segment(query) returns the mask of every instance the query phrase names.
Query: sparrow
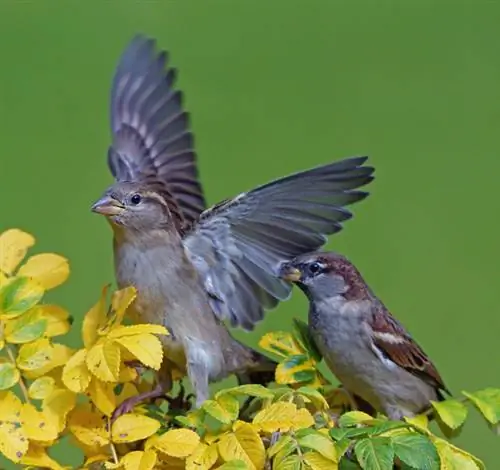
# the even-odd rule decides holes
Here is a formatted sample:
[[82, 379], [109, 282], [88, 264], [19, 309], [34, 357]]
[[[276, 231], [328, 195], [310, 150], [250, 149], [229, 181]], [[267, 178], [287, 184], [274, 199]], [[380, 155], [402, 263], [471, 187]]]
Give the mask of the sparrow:
[[376, 297], [356, 267], [346, 257], [330, 252], [318, 252], [300, 255], [290, 262], [282, 264], [280, 277], [297, 285], [309, 299], [309, 315], [308, 322], [311, 335], [329, 368], [351, 395], [358, 396], [376, 410], [385, 414], [392, 420], [401, 420], [404, 416], [411, 417], [429, 409], [431, 400], [444, 400], [443, 392], [450, 393], [433, 363], [400, 322], [394, 318], [380, 299]]
[[357, 189], [373, 180], [373, 168], [365, 165], [366, 157], [353, 157], [282, 178], [207, 208], [198, 176], [194, 146], [187, 113], [182, 108], [181, 93], [174, 89], [174, 69], [166, 67], [167, 52], [157, 53], [154, 40], [139, 35], [133, 39], [122, 55], [116, 70], [111, 93], [111, 115], [112, 143], [108, 152], [108, 165], [115, 181], [92, 207], [93, 211], [107, 217], [113, 232], [115, 273], [119, 287], [133, 285], [138, 292], [132, 308], [134, 316], [144, 322], [164, 325], [172, 334], [163, 338], [164, 358], [157, 387], [146, 395], [140, 395], [123, 404], [119, 413], [127, 411], [144, 399], [162, 396], [172, 387], [171, 364], [187, 373], [194, 390], [197, 408], [209, 397], [209, 384], [235, 373], [241, 384], [256, 381], [261, 377], [273, 380], [276, 363], [232, 337], [226, 323], [249, 330], [263, 318], [263, 312], [289, 297], [292, 286], [278, 277], [280, 264], [300, 254], [319, 248], [326, 242], [326, 235], [340, 231], [343, 222], [353, 215], [344, 206], [363, 200], [369, 193]]

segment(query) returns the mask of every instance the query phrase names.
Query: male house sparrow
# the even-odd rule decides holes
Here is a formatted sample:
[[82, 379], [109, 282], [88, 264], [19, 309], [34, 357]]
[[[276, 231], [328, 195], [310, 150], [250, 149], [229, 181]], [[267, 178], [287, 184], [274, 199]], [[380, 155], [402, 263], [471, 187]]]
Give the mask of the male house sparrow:
[[327, 252], [304, 254], [281, 266], [281, 278], [295, 283], [309, 299], [309, 326], [313, 337], [329, 368], [349, 392], [360, 397], [378, 411], [384, 412], [390, 419], [397, 420], [420, 413], [430, 407], [430, 400], [442, 399], [442, 391], [448, 392], [441, 377], [432, 362], [399, 322], [389, 312], [382, 302], [375, 296], [354, 265], [341, 255]]
[[114, 232], [115, 272], [119, 286], [134, 285], [139, 292], [133, 308], [143, 322], [162, 324], [173, 334], [163, 339], [166, 360], [161, 367], [159, 386], [147, 395], [141, 395], [126, 403], [122, 411], [129, 409], [144, 398], [160, 396], [171, 388], [169, 362], [186, 371], [196, 393], [196, 407], [209, 397], [209, 383], [235, 373], [241, 381], [253, 381], [251, 373], [274, 371], [275, 363], [232, 338], [224, 322], [250, 330], [263, 316], [263, 309], [273, 308], [290, 294], [291, 285], [277, 277], [281, 263], [322, 246], [327, 235], [341, 230], [341, 223], [352, 216], [343, 206], [365, 199], [367, 193], [356, 189], [372, 180], [373, 167], [363, 166], [366, 156], [347, 159], [286, 177], [222, 202], [207, 210], [197, 175], [192, 139], [186, 113], [182, 111], [180, 93], [172, 88], [174, 73], [172, 69], [165, 71], [166, 53], [155, 54], [154, 41], [138, 36], [129, 45], [119, 62], [113, 83], [111, 101], [111, 122], [113, 141], [108, 153], [108, 165], [116, 181], [93, 206], [92, 210], [107, 217]]

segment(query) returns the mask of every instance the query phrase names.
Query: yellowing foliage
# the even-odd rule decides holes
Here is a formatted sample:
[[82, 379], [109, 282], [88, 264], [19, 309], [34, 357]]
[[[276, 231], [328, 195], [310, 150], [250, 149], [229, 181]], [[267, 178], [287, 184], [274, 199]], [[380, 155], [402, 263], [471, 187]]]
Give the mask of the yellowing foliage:
[[[103, 289], [97, 301], [84, 316], [82, 327], [82, 349], [74, 350], [52, 339], [69, 333], [72, 319], [64, 308], [42, 303], [45, 292], [63, 283], [69, 277], [69, 264], [64, 257], [54, 254], [35, 254], [19, 266], [35, 242], [34, 237], [16, 228], [0, 234], [0, 453], [23, 468], [45, 468], [59, 470], [65, 468], [50, 456], [50, 448], [66, 435], [83, 454], [80, 468], [140, 470], [164, 469], [211, 470], [286, 470], [290, 469], [319, 470], [335, 469], [347, 459], [364, 469], [392, 469], [395, 461], [400, 461], [410, 468], [443, 469], [453, 468], [480, 469], [484, 466], [480, 460], [430, 432], [426, 414], [396, 422], [350, 409], [345, 392], [330, 386], [316, 367], [321, 359], [304, 323], [295, 320], [293, 332], [266, 333], [259, 344], [281, 359], [276, 372], [277, 388], [251, 384], [220, 390], [198, 410], [191, 410], [182, 394], [170, 405], [146, 402], [112, 421], [113, 411], [128, 398], [151, 390], [154, 384], [147, 375], [161, 368], [163, 357], [162, 343], [158, 337], [169, 333], [162, 325], [126, 324], [126, 315], [137, 294], [132, 286], [113, 292], [108, 302], [109, 286]], [[500, 390], [491, 388], [474, 393], [463, 393], [463, 397], [431, 404], [444, 433], [460, 430], [467, 417], [466, 403], [471, 403], [494, 429], [500, 424]], [[182, 380], [182, 371], [174, 370], [174, 377]]]

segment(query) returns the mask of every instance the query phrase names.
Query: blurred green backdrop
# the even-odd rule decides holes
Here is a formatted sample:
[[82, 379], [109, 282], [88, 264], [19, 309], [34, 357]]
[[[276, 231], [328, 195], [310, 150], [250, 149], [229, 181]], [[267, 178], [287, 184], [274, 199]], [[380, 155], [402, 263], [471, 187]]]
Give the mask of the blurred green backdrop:
[[[108, 144], [108, 90], [114, 66], [127, 41], [138, 30], [158, 38], [160, 46], [171, 51], [196, 134], [202, 178], [210, 204], [290, 172], [356, 154], [368, 154], [378, 171], [370, 199], [355, 207], [356, 218], [328, 245], [352, 257], [391, 311], [405, 323], [433, 359], [453, 391], [500, 385], [498, 339], [500, 324], [498, 301], [500, 267], [498, 205], [500, 102], [500, 3], [485, 0], [339, 1], [173, 1], [153, 2], [121, 1], [0, 1], [0, 96], [2, 229], [17, 226], [37, 235], [37, 251], [57, 251], [69, 257], [73, 269], [70, 281], [51, 295], [79, 319], [95, 300], [103, 284], [113, 279], [110, 230], [102, 218], [90, 213], [89, 206], [111, 180], [104, 160]], [[479, 418], [472, 419], [458, 443], [483, 458], [490, 468], [499, 463], [499, 443]], [[292, 316], [306, 316], [306, 302], [297, 291], [292, 300], [270, 314], [254, 335], [241, 335], [254, 344], [266, 329], [288, 329]], [[80, 336], [77, 328], [72, 338], [76, 346]]]

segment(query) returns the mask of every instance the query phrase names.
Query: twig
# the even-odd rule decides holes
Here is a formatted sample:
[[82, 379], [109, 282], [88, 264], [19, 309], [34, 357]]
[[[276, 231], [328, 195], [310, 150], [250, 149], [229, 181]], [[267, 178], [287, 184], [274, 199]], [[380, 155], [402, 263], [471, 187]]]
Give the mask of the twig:
[[113, 442], [112, 443], [111, 436], [111, 424], [109, 416], [107, 426], [109, 431], [110, 437], [110, 447], [113, 459], [115, 464], [119, 464], [119, 460], [117, 452]]
[[[27, 387], [22, 376], [23, 375], [20, 375], [19, 384], [25, 400], [27, 403], [31, 404]], [[6, 346], [5, 348], [9, 357], [9, 358], [15, 367], [16, 365], [16, 360], [14, 355], [12, 351], [9, 346]]]

